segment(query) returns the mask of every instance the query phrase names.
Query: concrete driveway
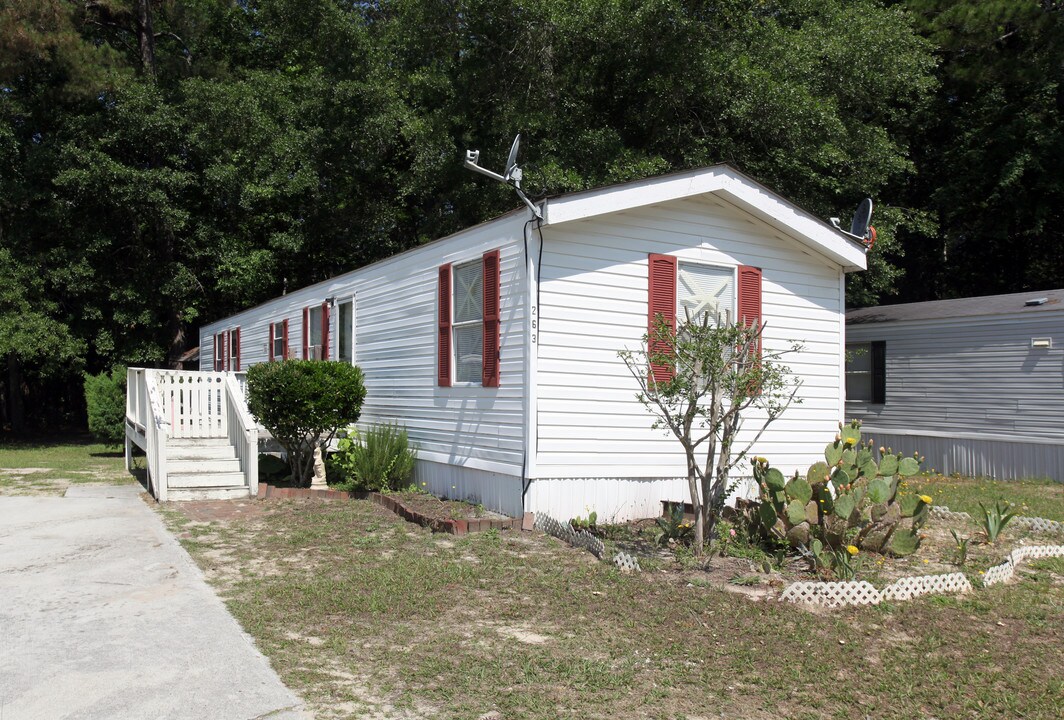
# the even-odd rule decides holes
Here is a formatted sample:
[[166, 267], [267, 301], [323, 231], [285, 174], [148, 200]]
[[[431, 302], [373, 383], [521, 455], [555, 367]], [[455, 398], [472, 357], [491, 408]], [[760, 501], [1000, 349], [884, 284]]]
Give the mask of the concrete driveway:
[[200, 572], [154, 512], [139, 499], [140, 485], [107, 487], [73, 486], [64, 497], [0, 497], [0, 720], [129, 719], [249, 720], [309, 718], [299, 697], [287, 689], [205, 581]]

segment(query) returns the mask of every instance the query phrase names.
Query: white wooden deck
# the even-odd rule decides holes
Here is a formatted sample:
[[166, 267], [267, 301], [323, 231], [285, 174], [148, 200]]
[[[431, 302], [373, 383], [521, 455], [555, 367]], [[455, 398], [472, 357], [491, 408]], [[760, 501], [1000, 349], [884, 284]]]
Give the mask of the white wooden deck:
[[257, 492], [259, 427], [247, 409], [244, 373], [163, 370], [131, 368], [127, 372], [126, 463], [129, 468], [133, 445], [143, 449], [147, 457], [149, 488], [158, 501], [255, 496]]

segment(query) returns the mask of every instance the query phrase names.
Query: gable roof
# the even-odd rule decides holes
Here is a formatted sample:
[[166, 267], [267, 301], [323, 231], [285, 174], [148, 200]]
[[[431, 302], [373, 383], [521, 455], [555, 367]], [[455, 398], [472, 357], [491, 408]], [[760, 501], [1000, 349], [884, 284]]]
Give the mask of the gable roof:
[[[1031, 315], [1064, 310], [1064, 289], [1037, 291], [936, 301], [888, 305], [851, 310], [846, 313], [846, 323], [854, 325], [896, 321], [925, 320], [962, 317], [1001, 315]], [[1036, 300], [1046, 298], [1046, 303], [1026, 305], [1027, 301]]]
[[712, 193], [826, 256], [848, 272], [867, 268], [865, 250], [862, 244], [727, 164], [713, 166], [663, 175], [549, 198], [543, 202], [544, 225], [553, 225], [670, 201]]

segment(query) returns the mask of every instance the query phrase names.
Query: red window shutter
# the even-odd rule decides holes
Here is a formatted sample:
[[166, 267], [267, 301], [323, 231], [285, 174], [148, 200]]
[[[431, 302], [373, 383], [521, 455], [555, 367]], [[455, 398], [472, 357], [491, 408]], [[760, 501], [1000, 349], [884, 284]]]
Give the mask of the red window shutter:
[[289, 323], [286, 318], [282, 323], [282, 359], [287, 360], [289, 357]]
[[[741, 265], [738, 269], [738, 314], [739, 321], [748, 327], [755, 327], [760, 326], [762, 313], [762, 272], [759, 268]], [[757, 350], [758, 357], [760, 357], [760, 341]]]
[[437, 382], [440, 387], [451, 387], [451, 264], [440, 265], [438, 272], [438, 337]]
[[220, 333], [214, 336], [215, 348], [215, 355], [214, 370], [218, 372], [224, 371], [224, 349], [225, 339], [224, 334]]
[[328, 302], [322, 302], [322, 339], [321, 360], [329, 360], [329, 348], [330, 308]]
[[232, 339], [233, 341], [234, 354], [233, 365], [233, 370], [239, 372], [241, 369], [240, 351], [241, 347], [240, 342], [240, 328], [238, 327], [232, 331], [233, 333]]
[[309, 359], [309, 331], [310, 327], [309, 322], [309, 308], [304, 308], [303, 311], [302, 352], [303, 359]]
[[272, 362], [275, 360], [274, 350], [274, 346], [276, 327], [275, 323], [269, 323], [268, 350], [269, 361]]
[[483, 278], [482, 286], [483, 294], [483, 336], [482, 359], [482, 386], [487, 387], [498, 387], [500, 379], [500, 253], [497, 249], [485, 253], [482, 260]]
[[[676, 312], [676, 292], [677, 258], [672, 256], [655, 254], [649, 254], [648, 333], [653, 338], [659, 314], [663, 318], [671, 330], [675, 332]], [[673, 371], [671, 365], [656, 363], [651, 366], [652, 380], [665, 381], [672, 379]], [[666, 349], [661, 342], [652, 342], [648, 348], [649, 352], [660, 352]]]

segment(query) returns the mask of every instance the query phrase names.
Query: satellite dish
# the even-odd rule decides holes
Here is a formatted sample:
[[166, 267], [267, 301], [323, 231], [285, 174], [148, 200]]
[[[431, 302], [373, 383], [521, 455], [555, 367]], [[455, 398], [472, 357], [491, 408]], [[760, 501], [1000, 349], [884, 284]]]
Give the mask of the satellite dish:
[[873, 208], [873, 203], [870, 198], [866, 198], [858, 206], [854, 214], [851, 225], [850, 234], [861, 239], [866, 239], [869, 233], [869, 224], [871, 219]]
[[513, 141], [508, 157], [504, 174], [500, 175], [479, 165], [479, 150], [466, 150], [464, 166], [474, 171], [487, 176], [496, 181], [511, 185], [519, 197], [526, 205], [537, 219], [542, 220], [542, 213], [539, 207], [533, 204], [521, 190], [521, 182], [523, 175], [521, 168], [517, 164], [517, 158], [520, 142], [520, 135], [518, 134]]
[[[513, 141], [506, 164], [505, 177], [509, 180], [518, 168], [516, 163], [520, 142], [520, 134], [518, 134]], [[521, 178], [517, 178], [518, 183]]]

